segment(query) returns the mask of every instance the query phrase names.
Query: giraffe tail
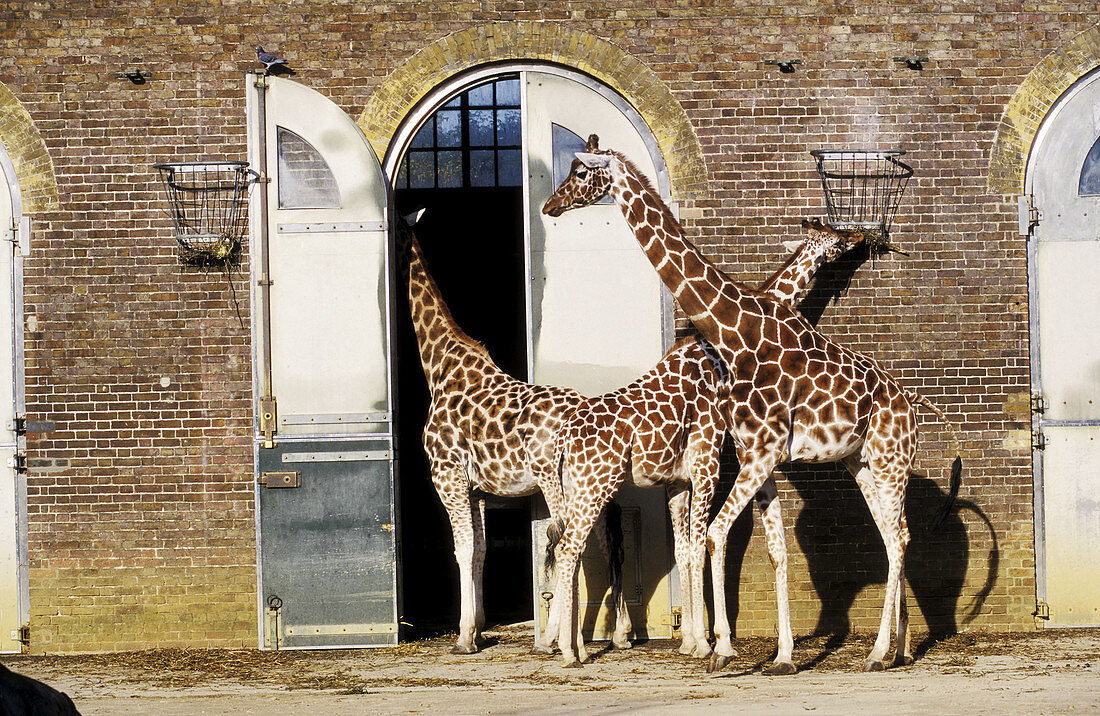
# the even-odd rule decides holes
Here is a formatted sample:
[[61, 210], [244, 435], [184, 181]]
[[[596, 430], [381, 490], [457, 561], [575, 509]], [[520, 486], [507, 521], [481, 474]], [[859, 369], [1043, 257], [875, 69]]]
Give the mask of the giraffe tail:
[[961, 448], [961, 440], [956, 426], [937, 405], [924, 396], [907, 390], [907, 395], [913, 402], [924, 406], [934, 413], [941, 422], [949, 431], [951, 448], [955, 455], [949, 473], [948, 497], [944, 504], [931, 519], [928, 526], [930, 530], [938, 529], [951, 511], [961, 486], [962, 469]]

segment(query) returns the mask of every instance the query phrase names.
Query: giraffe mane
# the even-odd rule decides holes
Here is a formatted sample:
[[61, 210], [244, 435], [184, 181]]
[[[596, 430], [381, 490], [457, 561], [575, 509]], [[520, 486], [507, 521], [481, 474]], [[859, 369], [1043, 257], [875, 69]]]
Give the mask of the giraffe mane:
[[[653, 186], [648, 177], [630, 160], [618, 151], [610, 150], [607, 151], [621, 161], [633, 174], [642, 184], [644, 189], [655, 197], [660, 197], [660, 195]], [[665, 221], [682, 234], [683, 234], [683, 227], [673, 214], [667, 205], [662, 199], [658, 207], [662, 214]]]

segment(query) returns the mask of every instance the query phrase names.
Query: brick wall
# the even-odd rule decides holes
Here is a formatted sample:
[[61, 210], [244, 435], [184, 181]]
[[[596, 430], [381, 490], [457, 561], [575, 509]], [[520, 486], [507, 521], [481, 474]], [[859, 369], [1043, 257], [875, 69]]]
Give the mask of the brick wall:
[[[471, 41], [461, 52], [490, 60], [500, 48], [475, 42], [488, 22], [538, 28], [552, 36], [589, 37], [630, 59], [683, 110], [702, 159], [675, 184], [689, 234], [732, 275], [759, 283], [783, 257], [779, 241], [804, 216], [824, 214], [808, 151], [822, 146], [904, 147], [917, 170], [899, 210], [893, 240], [912, 255], [849, 261], [829, 269], [806, 307], [824, 332], [876, 357], [907, 385], [932, 398], [962, 425], [965, 469], [961, 509], [935, 534], [924, 533], [924, 519], [941, 500], [948, 457], [945, 432], [927, 416], [909, 504], [914, 541], [908, 566], [915, 601], [931, 627], [1030, 628], [1034, 596], [1030, 464], [1025, 250], [1016, 233], [1014, 200], [988, 189], [988, 169], [1005, 107], [1037, 64], [1095, 23], [1093, 3], [1060, 2], [1034, 13], [1010, 4], [966, 3], [929, 11], [905, 2], [808, 2], [796, 4], [633, 2], [324, 2], [56, 2], [0, 2], [0, 81], [28, 114], [52, 161], [59, 201], [37, 213], [33, 255], [26, 262], [26, 312], [39, 318], [37, 332], [26, 334], [28, 417], [57, 425], [30, 441], [29, 514], [32, 650], [66, 652], [166, 645], [231, 646], [255, 644], [255, 550], [252, 476], [247, 266], [229, 276], [180, 265], [150, 164], [164, 160], [244, 158], [243, 79], [257, 43], [292, 58], [298, 80], [318, 89], [367, 126], [376, 91], [415, 55], [457, 33]], [[874, 627], [881, 606], [882, 550], [853, 481], [833, 469], [797, 468], [783, 481], [796, 631]], [[738, 583], [737, 633], [770, 633], [775, 620], [769, 563], [750, 523], [743, 522], [729, 581]], [[114, 76], [135, 63], [154, 73], [144, 86]], [[566, 43], [554, 60], [581, 67], [583, 44]], [[896, 54], [929, 57], [920, 73], [890, 60]], [[801, 58], [795, 73], [783, 74], [763, 60]], [[513, 33], [509, 41], [521, 52], [528, 36]]]

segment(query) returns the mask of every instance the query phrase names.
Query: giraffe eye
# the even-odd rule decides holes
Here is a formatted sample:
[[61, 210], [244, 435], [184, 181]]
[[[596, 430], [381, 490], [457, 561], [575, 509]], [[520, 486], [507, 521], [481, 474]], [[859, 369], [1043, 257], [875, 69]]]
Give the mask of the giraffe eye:
[[587, 168], [582, 165], [582, 166], [577, 167], [575, 171], [575, 175], [580, 179], [584, 179], [587, 174]]

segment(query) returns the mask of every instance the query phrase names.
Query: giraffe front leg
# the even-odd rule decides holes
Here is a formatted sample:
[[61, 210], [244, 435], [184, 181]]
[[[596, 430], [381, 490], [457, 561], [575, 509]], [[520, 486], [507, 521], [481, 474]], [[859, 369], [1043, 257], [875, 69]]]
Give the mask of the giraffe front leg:
[[460, 607], [459, 631], [452, 653], [469, 654], [477, 652], [477, 599], [475, 585], [474, 555], [479, 549], [483, 551], [484, 545], [477, 544], [483, 533], [474, 528], [473, 508], [467, 487], [468, 481], [464, 470], [460, 467], [449, 468], [433, 467], [433, 483], [446, 512], [452, 531], [455, 558], [459, 569]]
[[715, 650], [708, 665], [708, 671], [712, 672], [724, 668], [736, 653], [731, 644], [731, 634], [725, 602], [725, 574], [724, 565], [727, 537], [733, 523], [771, 475], [781, 455], [779, 449], [786, 442], [776, 433], [769, 444], [756, 444], [753, 449], [743, 448], [737, 451], [741, 468], [731, 492], [707, 531], [707, 542], [711, 557], [715, 610]]
[[707, 443], [707, 449], [702, 450], [693, 477], [689, 515], [688, 533], [689, 553], [691, 618], [686, 626], [692, 631], [695, 648], [692, 655], [702, 660], [711, 657], [712, 649], [708, 640], [704, 591], [704, 576], [707, 546], [706, 528], [713, 496], [718, 483], [720, 468], [719, 460], [720, 444]]

